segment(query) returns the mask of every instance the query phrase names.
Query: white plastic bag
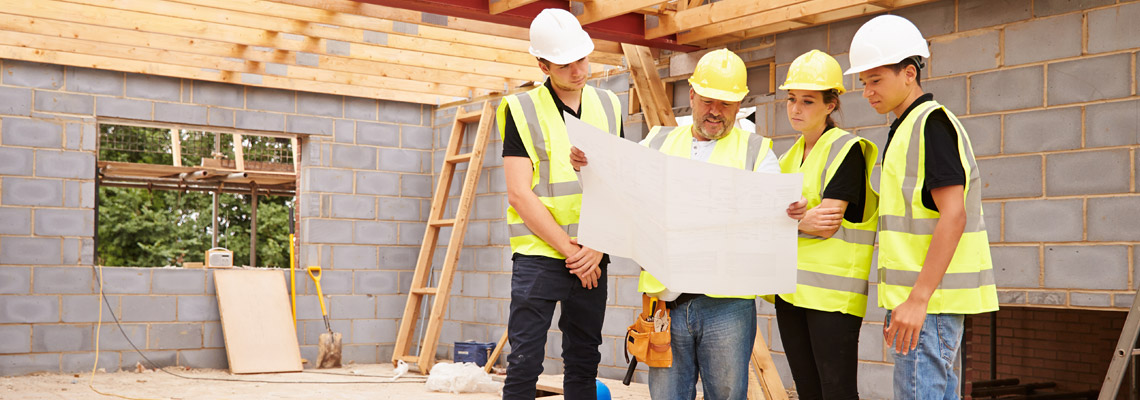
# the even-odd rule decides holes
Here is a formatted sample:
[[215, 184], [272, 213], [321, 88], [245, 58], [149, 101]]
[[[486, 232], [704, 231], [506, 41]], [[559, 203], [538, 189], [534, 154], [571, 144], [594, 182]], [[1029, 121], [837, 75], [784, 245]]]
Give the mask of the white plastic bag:
[[473, 363], [438, 363], [433, 366], [425, 384], [429, 390], [441, 392], [462, 393], [472, 393], [476, 392], [497, 393], [501, 391], [502, 384], [494, 381], [484, 370]]

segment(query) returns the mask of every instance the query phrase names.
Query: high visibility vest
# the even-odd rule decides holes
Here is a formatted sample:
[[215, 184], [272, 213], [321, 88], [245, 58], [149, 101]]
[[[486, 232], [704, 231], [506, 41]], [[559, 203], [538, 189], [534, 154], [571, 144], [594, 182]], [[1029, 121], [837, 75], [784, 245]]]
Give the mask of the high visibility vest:
[[[707, 162], [740, 169], [756, 171], [764, 157], [772, 146], [771, 140], [754, 133], [750, 133], [734, 127], [730, 133], [717, 141]], [[692, 124], [678, 127], [654, 127], [640, 144], [667, 154], [684, 158], [692, 158]], [[666, 287], [648, 272], [642, 271], [639, 278], [638, 290], [642, 292], [653, 293], [664, 291]], [[725, 297], [753, 299], [756, 296], [722, 296], [707, 294], [711, 297]]]
[[954, 114], [935, 101], [927, 101], [916, 106], [899, 125], [884, 156], [880, 183], [878, 277], [878, 302], [881, 307], [892, 310], [907, 299], [921, 271], [940, 213], [925, 207], [922, 202], [922, 188], [925, 176], [925, 140], [924, 129], [929, 115], [936, 110], [943, 110], [956, 130], [958, 153], [967, 178], [964, 188], [965, 228], [945, 275], [929, 300], [927, 314], [973, 314], [998, 310], [998, 301], [987, 234], [982, 213], [980, 176], [967, 132]]
[[[569, 159], [571, 146], [561, 112], [555, 104], [552, 92], [544, 85], [526, 92], [505, 97], [498, 107], [497, 120], [501, 138], [505, 135], [507, 107], [531, 160], [533, 170], [531, 188], [564, 231], [572, 238], [576, 238], [581, 205], [581, 188]], [[580, 109], [581, 120], [602, 130], [617, 135], [621, 133], [621, 112], [619, 99], [611, 91], [585, 86], [582, 91]], [[561, 259], [567, 258], [530, 230], [514, 208], [510, 205], [506, 213], [512, 251], [520, 254], [544, 256]]]
[[870, 185], [869, 178], [877, 157], [877, 147], [870, 141], [837, 128], [832, 128], [823, 133], [809, 154], [804, 158], [805, 143], [802, 135], [780, 159], [781, 173], [803, 173], [804, 179], [802, 194], [806, 199], [808, 208], [817, 207], [822, 201], [824, 191], [853, 147], [859, 146], [864, 156], [864, 178], [865, 192], [862, 223], [842, 220], [840, 228], [829, 239], [801, 232], [798, 237], [797, 284], [795, 292], [779, 295], [782, 299], [795, 306], [829, 312], [840, 312], [861, 317], [865, 315], [868, 290], [868, 281], [874, 248], [877, 219], [878, 195]]

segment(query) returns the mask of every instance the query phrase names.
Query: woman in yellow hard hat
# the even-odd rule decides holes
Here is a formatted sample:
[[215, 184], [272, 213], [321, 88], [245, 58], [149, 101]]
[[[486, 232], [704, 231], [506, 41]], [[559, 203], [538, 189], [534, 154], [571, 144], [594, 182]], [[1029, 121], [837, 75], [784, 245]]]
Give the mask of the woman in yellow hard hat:
[[871, 141], [851, 134], [837, 127], [831, 115], [840, 108], [839, 96], [844, 92], [842, 69], [834, 58], [818, 50], [812, 50], [796, 58], [791, 65], [785, 82], [779, 89], [787, 91], [787, 114], [791, 124], [801, 135], [793, 146], [779, 159], [782, 173], [804, 173], [803, 196], [798, 213], [789, 207], [789, 215], [803, 213], [799, 225], [796, 292], [767, 298], [775, 303], [780, 333], [799, 397], [804, 400], [826, 399], [855, 400], [859, 398], [857, 389], [858, 337], [866, 307], [869, 273], [876, 230], [878, 194], [872, 189], [869, 179], [877, 154], [877, 148]]

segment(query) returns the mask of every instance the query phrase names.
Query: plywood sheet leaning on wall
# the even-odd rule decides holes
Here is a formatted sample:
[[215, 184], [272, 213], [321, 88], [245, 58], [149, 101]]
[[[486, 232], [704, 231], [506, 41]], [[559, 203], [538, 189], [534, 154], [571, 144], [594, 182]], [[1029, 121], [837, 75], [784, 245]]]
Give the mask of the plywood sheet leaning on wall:
[[238, 374], [280, 372], [297, 372], [303, 370], [295, 328], [292, 322], [283, 274], [276, 270], [217, 270], [214, 277], [226, 351], [231, 373]]

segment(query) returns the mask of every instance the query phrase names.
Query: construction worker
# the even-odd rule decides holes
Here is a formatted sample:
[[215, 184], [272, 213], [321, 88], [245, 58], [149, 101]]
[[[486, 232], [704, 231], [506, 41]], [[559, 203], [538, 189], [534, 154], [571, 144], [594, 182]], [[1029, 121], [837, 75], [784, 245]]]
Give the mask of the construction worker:
[[803, 400], [857, 400], [858, 338], [867, 303], [868, 279], [874, 246], [878, 196], [870, 184], [871, 171], [876, 162], [877, 148], [871, 141], [851, 134], [837, 127], [831, 115], [840, 108], [839, 96], [845, 92], [842, 69], [834, 58], [818, 50], [812, 50], [795, 59], [790, 66], [786, 80], [778, 89], [787, 91], [787, 116], [790, 123], [801, 135], [792, 147], [780, 157], [781, 172], [802, 174], [806, 213], [800, 218], [797, 260], [797, 291], [766, 298], [775, 303], [780, 335], [799, 398]]
[[988, 241], [982, 213], [980, 174], [967, 132], [955, 115], [922, 89], [920, 72], [929, 53], [926, 40], [911, 22], [899, 16], [883, 15], [866, 22], [853, 37], [849, 56], [851, 67], [845, 74], [857, 74], [864, 87], [863, 96], [879, 114], [893, 113], [896, 117], [888, 133], [879, 187], [881, 196], [879, 205], [878, 304], [888, 310], [883, 335], [894, 348], [894, 399], [932, 399], [957, 398], [958, 378], [952, 368], [963, 334], [964, 315], [997, 311], [998, 304]]
[[507, 220], [513, 257], [513, 268], [508, 334], [511, 347], [502, 399], [535, 399], [537, 379], [543, 370], [547, 335], [557, 303], [561, 302], [561, 315], [558, 325], [562, 333], [562, 354], [565, 375], [563, 386], [567, 399], [594, 399], [596, 395], [595, 379], [600, 358], [601, 333], [607, 297], [606, 255], [576, 243], [582, 189], [568, 160], [570, 145], [563, 116], [566, 112], [604, 131], [620, 136], [622, 124], [620, 102], [614, 93], [586, 85], [589, 74], [589, 54], [595, 49], [592, 40], [572, 14], [562, 9], [546, 9], [536, 16], [530, 27], [530, 53], [538, 58], [538, 65], [548, 78], [542, 86], [524, 93], [505, 97], [498, 108], [497, 122], [503, 141], [503, 157], [509, 204]]
[[[730, 297], [705, 294], [673, 292], [644, 270], [640, 275], [639, 290], [668, 303], [670, 309], [672, 366], [667, 368], [649, 367], [649, 383], [651, 398], [664, 400], [695, 399], [698, 376], [703, 386], [703, 398], [708, 400], [747, 399], [749, 362], [756, 334], [756, 313], [755, 296]], [[748, 92], [746, 68], [740, 57], [725, 48], [707, 53], [699, 61], [689, 82], [693, 123], [678, 127], [654, 127], [641, 144], [668, 154], [746, 170], [779, 173], [778, 161], [771, 149], [771, 141], [765, 137], [736, 128], [735, 122], [742, 100]], [[588, 164], [585, 154], [574, 147], [570, 160], [577, 168]]]

